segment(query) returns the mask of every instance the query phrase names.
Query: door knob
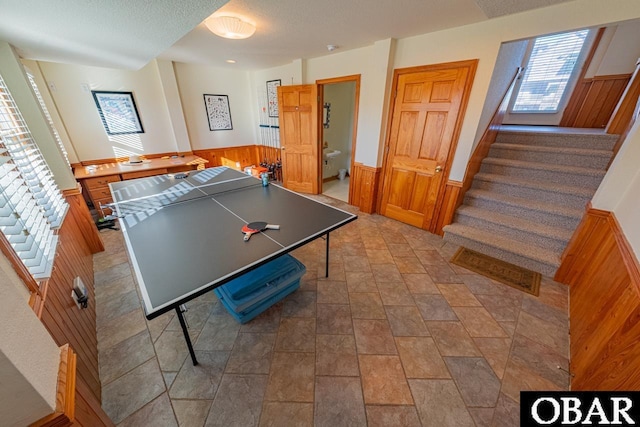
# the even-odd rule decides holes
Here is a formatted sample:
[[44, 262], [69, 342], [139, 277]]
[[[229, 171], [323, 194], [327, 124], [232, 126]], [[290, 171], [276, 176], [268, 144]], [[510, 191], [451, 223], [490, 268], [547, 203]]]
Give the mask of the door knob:
[[436, 166], [435, 171], [436, 173], [440, 173], [442, 171], [442, 167], [440, 166]]
[[285, 147], [282, 147], [279, 149], [284, 150], [285, 150]]

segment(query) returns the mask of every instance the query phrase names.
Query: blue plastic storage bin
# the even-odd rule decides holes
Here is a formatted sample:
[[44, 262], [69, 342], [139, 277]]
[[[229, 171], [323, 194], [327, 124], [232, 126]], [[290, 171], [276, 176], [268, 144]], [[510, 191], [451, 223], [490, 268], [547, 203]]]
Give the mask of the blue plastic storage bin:
[[230, 314], [241, 323], [245, 323], [254, 318], [285, 297], [300, 287], [300, 279], [306, 271], [305, 266], [292, 256], [287, 254], [265, 264], [213, 290]]

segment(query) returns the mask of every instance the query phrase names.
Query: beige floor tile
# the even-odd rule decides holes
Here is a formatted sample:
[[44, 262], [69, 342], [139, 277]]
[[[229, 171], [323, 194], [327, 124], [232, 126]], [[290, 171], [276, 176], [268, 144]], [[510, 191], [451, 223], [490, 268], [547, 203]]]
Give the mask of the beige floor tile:
[[377, 292], [378, 290], [372, 272], [346, 272], [346, 279], [348, 291], [349, 293], [358, 292]]
[[524, 336], [532, 340], [548, 347], [554, 351], [559, 355], [566, 358], [569, 356], [569, 341], [568, 328], [564, 325], [558, 325], [551, 322], [543, 320], [526, 312], [522, 311], [516, 328], [516, 333]]
[[316, 375], [333, 376], [359, 376], [357, 355], [356, 353], [355, 338], [351, 335], [316, 335]]
[[450, 306], [483, 306], [480, 302], [469, 290], [465, 284], [460, 283], [458, 284], [438, 284], [437, 286], [441, 293], [446, 299]]
[[414, 294], [440, 294], [440, 292], [430, 276], [426, 273], [419, 274], [411, 273], [406, 273], [401, 275], [402, 276], [407, 287], [410, 292]]
[[[494, 417], [495, 408], [467, 408], [477, 427], [490, 427], [492, 423], [493, 415]], [[519, 424], [514, 424], [512, 425], [516, 426]]]
[[297, 427], [313, 427], [314, 404], [312, 403], [273, 402], [264, 402], [260, 423], [260, 427], [280, 427], [284, 426]]
[[397, 427], [422, 427], [415, 406], [383, 406], [367, 405], [366, 407], [368, 427], [388, 427], [392, 426]]
[[380, 265], [373, 264], [371, 268], [375, 280], [378, 285], [388, 282], [394, 283], [403, 282], [402, 276], [395, 264], [378, 264]]
[[319, 334], [353, 334], [353, 328], [350, 307], [349, 305], [341, 304], [317, 304], [317, 323], [316, 332]]
[[394, 260], [399, 272], [402, 274], [411, 273], [415, 274], [426, 273], [425, 267], [421, 264], [418, 258], [414, 255], [409, 257], [405, 257], [395, 256]]
[[422, 318], [416, 306], [395, 306], [387, 305], [385, 308], [393, 336], [397, 337], [402, 336], [429, 336], [430, 334], [426, 327]]
[[502, 382], [501, 392], [516, 402], [520, 403], [520, 391], [535, 391], [537, 390], [552, 391], [563, 389], [552, 382], [519, 365], [509, 362], [506, 369]]
[[151, 359], [103, 387], [102, 392], [102, 406], [106, 413], [111, 419], [116, 424], [122, 421], [165, 392], [165, 384], [156, 360]]
[[229, 356], [229, 352], [222, 351], [206, 352], [195, 351], [198, 365], [194, 366], [190, 358], [187, 359], [176, 377], [169, 391], [169, 396], [173, 399], [199, 399], [212, 400], [214, 397], [223, 374], [224, 369]]
[[455, 313], [467, 330], [470, 336], [475, 337], [508, 337], [508, 335], [493, 318], [485, 308], [481, 307], [452, 307]]
[[147, 331], [143, 331], [112, 347], [105, 349], [99, 353], [100, 362], [99, 367], [100, 375], [100, 379], [103, 386], [150, 359], [155, 357], [155, 353], [153, 345]]
[[317, 288], [317, 304], [344, 304], [348, 303], [348, 295], [346, 281], [339, 281], [328, 280], [324, 281], [318, 281]]
[[351, 378], [347, 377], [328, 377], [320, 376], [316, 377], [315, 390], [315, 409], [314, 413], [315, 425], [319, 427], [324, 426], [328, 427], [341, 426], [366, 426], [367, 424], [361, 384], [359, 378], [355, 377]]
[[178, 399], [172, 401], [173, 408], [180, 426], [181, 427], [199, 427], [203, 426], [209, 412], [212, 402], [211, 400], [176, 400]]
[[466, 330], [460, 322], [442, 322], [437, 321], [433, 322], [427, 322], [427, 327], [431, 333], [440, 351], [441, 355], [446, 356], [466, 356], [468, 357], [481, 356], [480, 352], [476, 347], [473, 341]]
[[406, 380], [399, 356], [363, 355], [359, 355], [359, 359], [364, 399], [367, 404], [413, 405], [413, 399]]
[[371, 292], [367, 293], [349, 293], [349, 299], [352, 318], [357, 319], [386, 319], [386, 314], [382, 304], [382, 301], [378, 292]]
[[414, 297], [415, 302], [424, 320], [429, 321], [457, 321], [458, 318], [445, 298], [441, 295], [416, 294]]
[[311, 353], [292, 353], [274, 352], [267, 390], [265, 394], [265, 400], [274, 401], [303, 402], [314, 402], [314, 383], [315, 361], [315, 354]]
[[205, 427], [217, 426], [220, 427], [237, 426], [250, 427], [258, 425], [262, 408], [263, 399], [268, 379], [267, 375], [230, 375], [224, 374], [217, 393], [212, 405], [206, 422]]
[[395, 343], [387, 320], [375, 320], [353, 319], [355, 337], [358, 354], [397, 354]]
[[271, 359], [276, 338], [276, 334], [272, 334], [240, 333], [236, 340], [225, 370], [226, 373], [247, 374], [268, 374], [270, 369]]
[[420, 418], [424, 425], [430, 425], [442, 427], [474, 427], [475, 425], [453, 381], [451, 380], [437, 380], [411, 379], [409, 383]]
[[511, 338], [474, 338], [473, 340], [476, 345], [493, 370], [496, 375], [499, 379], [503, 379], [504, 372], [509, 356], [512, 340]]
[[143, 425], [151, 425], [171, 427], [178, 427], [178, 424], [172, 408], [171, 402], [166, 393], [164, 393], [157, 398], [132, 415], [128, 417], [119, 424], [118, 427], [137, 427]]
[[381, 299], [384, 305], [394, 305], [415, 306], [415, 301], [411, 294], [408, 290], [404, 282], [400, 281], [401, 282], [382, 282], [377, 285]]
[[387, 243], [387, 246], [392, 256], [399, 257], [414, 257], [416, 256], [411, 246], [407, 243]]
[[368, 259], [370, 264], [394, 264], [394, 259], [391, 253], [388, 249], [366, 249], [366, 255]]
[[275, 345], [275, 351], [298, 352], [315, 352], [315, 346], [316, 318], [282, 318]]
[[493, 408], [497, 403], [501, 385], [500, 380], [496, 377], [491, 368], [484, 358], [446, 357], [445, 361], [463, 399], [467, 406], [472, 407], [478, 407]]
[[316, 314], [316, 292], [304, 292], [299, 290], [285, 298], [282, 314], [283, 317], [306, 317], [315, 318]]
[[407, 378], [451, 378], [448, 369], [437, 348], [433, 339], [429, 337], [396, 337], [396, 343], [405, 373]]
[[230, 351], [233, 347], [236, 338], [241, 326], [237, 321], [228, 314], [218, 316], [214, 315], [209, 316], [197, 340], [195, 340], [194, 348], [197, 350], [208, 351]]

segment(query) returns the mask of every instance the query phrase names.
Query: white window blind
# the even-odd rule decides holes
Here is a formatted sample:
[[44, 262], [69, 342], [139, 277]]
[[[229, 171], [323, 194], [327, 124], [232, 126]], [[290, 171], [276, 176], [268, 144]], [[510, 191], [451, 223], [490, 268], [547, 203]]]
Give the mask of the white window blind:
[[65, 160], [68, 166], [71, 167], [66, 150], [59, 135], [39, 90], [34, 77], [32, 73], [29, 69], [25, 67], [27, 74], [29, 80], [33, 89], [37, 99], [46, 118], [48, 122], [50, 129]]
[[49, 277], [51, 273], [57, 240], [54, 230], [61, 225], [68, 206], [54, 180], [51, 172], [35, 142], [1, 75], [0, 77], [0, 229], [7, 239], [18, 256], [35, 279], [43, 279]]
[[573, 32], [540, 37], [536, 39], [525, 72], [516, 100], [512, 109], [515, 112], [557, 112], [567, 85], [570, 79], [587, 37], [589, 30], [582, 30]]

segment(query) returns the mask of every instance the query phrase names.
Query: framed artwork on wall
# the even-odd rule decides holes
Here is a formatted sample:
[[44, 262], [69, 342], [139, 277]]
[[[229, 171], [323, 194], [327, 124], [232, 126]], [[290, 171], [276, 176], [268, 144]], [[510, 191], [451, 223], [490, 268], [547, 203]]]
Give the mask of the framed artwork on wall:
[[230, 111], [229, 101], [227, 95], [203, 94], [210, 131], [225, 130], [231, 130], [233, 129]]
[[139, 133], [144, 133], [133, 96], [131, 92], [97, 91], [91, 91], [103, 125], [108, 135], [115, 135]]
[[268, 109], [268, 113], [269, 117], [278, 117], [278, 104], [277, 87], [281, 85], [281, 80], [276, 80], [266, 81], [267, 93]]

